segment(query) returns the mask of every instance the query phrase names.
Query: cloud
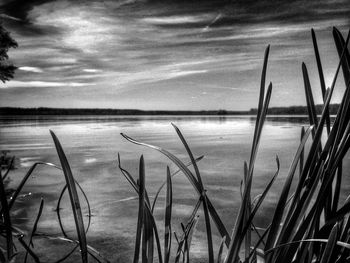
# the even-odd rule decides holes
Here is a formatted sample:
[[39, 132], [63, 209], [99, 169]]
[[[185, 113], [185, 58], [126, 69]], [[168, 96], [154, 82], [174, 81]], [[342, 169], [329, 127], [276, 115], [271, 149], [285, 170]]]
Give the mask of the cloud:
[[103, 70], [95, 69], [83, 69], [83, 72], [91, 73], [95, 73], [100, 72]]
[[143, 18], [142, 21], [148, 23], [156, 25], [168, 25], [173, 24], [171, 25], [178, 24], [188, 24], [202, 22], [209, 21], [207, 20], [211, 17], [207, 15], [177, 15], [175, 16], [165, 16], [151, 17]]
[[43, 71], [43, 70], [37, 67], [21, 66], [23, 67], [19, 67], [18, 69], [24, 71], [39, 73], [42, 73]]
[[70, 82], [66, 83], [62, 82], [58, 82], [40, 81], [18, 81], [14, 80], [2, 85], [0, 88], [17, 88], [36, 87], [82, 87], [86, 86], [95, 85], [92, 83], [88, 83]]

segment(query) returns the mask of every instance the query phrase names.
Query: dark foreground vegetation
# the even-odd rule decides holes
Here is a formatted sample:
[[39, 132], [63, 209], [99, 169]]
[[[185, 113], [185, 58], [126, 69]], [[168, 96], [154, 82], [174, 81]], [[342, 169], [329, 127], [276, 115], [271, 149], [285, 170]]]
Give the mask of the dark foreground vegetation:
[[[271, 187], [279, 172], [279, 161], [276, 157], [276, 172], [267, 184], [265, 190], [254, 199], [251, 195], [255, 161], [272, 91], [272, 82], [266, 88], [265, 81], [269, 51], [269, 46], [265, 51], [255, 129], [252, 143], [250, 159], [244, 163], [241, 192], [242, 200], [233, 229], [229, 229], [225, 226], [206, 192], [206, 188], [197, 165], [201, 158], [193, 155], [187, 142], [179, 129], [173, 124], [175, 130], [188, 154], [190, 162], [186, 163], [168, 151], [159, 147], [138, 141], [124, 134], [121, 135], [132, 143], [159, 151], [170, 159], [177, 166], [178, 171], [172, 172], [167, 167], [166, 180], [161, 186], [152, 201], [145, 187], [145, 167], [143, 155], [140, 157], [138, 175], [134, 176], [123, 168], [120, 156], [118, 156], [119, 169], [137, 193], [139, 202], [135, 241], [134, 262], [190, 262], [191, 239], [198, 220], [198, 211], [202, 208], [206, 228], [207, 262], [267, 262], [271, 263], [312, 262], [326, 263], [331, 262], [350, 262], [350, 198], [341, 204], [339, 200], [343, 175], [347, 176], [349, 171], [343, 171], [343, 160], [350, 146], [350, 56], [348, 47], [350, 33], [345, 40], [339, 31], [334, 28], [333, 33], [339, 57], [339, 62], [330, 88], [326, 89], [315, 35], [312, 30], [312, 36], [321, 88], [324, 101], [320, 117], [318, 117], [306, 66], [302, 65], [308, 117], [310, 126], [306, 129], [302, 128], [300, 142], [278, 198], [274, 211], [269, 219], [270, 223], [266, 229], [257, 228], [254, 223], [255, 216]], [[29, 235], [17, 228], [13, 228], [11, 223], [14, 217], [11, 210], [22, 188], [35, 168], [40, 165], [48, 165], [62, 170], [66, 181], [66, 186], [62, 192], [68, 191], [76, 227], [77, 240], [72, 238], [62, 229], [62, 235], [53, 237], [77, 244], [73, 251], [67, 251], [67, 256], [59, 260], [53, 258], [53, 262], [67, 261], [72, 253], [80, 253], [82, 262], [94, 261], [109, 262], [103, 256], [103, 251], [98, 252], [87, 244], [86, 232], [90, 225], [84, 226], [78, 191], [83, 191], [74, 178], [67, 158], [56, 135], [50, 131], [62, 166], [46, 163], [37, 163], [31, 167], [18, 187], [12, 192], [5, 188], [8, 171], [0, 178], [1, 216], [0, 227], [2, 238], [5, 242], [0, 251], [0, 261], [6, 262], [15, 260], [19, 247], [26, 254], [25, 259], [41, 262], [36, 252], [34, 242], [36, 236], [45, 234], [36, 232], [44, 202], [40, 203], [34, 226]], [[172, 233], [172, 177], [179, 172], [186, 176], [198, 196], [197, 203], [190, 217], [184, 220], [181, 233]], [[330, 120], [330, 102], [341, 68], [346, 85], [344, 94], [331, 127]], [[154, 215], [154, 207], [159, 193], [164, 186], [166, 194], [163, 224], [156, 222]], [[218, 251], [214, 251], [212, 232], [215, 226], [222, 239]], [[160, 237], [159, 228], [166, 230], [164, 236]], [[291, 191], [292, 182], [296, 184], [295, 190]], [[61, 221], [59, 209], [57, 209], [58, 220]], [[321, 143], [321, 136], [327, 139]], [[310, 141], [310, 148], [304, 147]]]

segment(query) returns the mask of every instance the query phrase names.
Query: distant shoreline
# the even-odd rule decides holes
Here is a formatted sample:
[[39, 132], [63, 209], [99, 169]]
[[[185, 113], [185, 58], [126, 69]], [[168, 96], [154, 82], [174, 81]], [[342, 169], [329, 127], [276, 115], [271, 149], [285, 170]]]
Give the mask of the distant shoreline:
[[[234, 115], [256, 115], [258, 109], [252, 109], [244, 111], [215, 110], [185, 111], [159, 110], [148, 110], [126, 109], [114, 109], [92, 108], [48, 108], [44, 107], [34, 108], [0, 107], [0, 116], [23, 115], [29, 116], [42, 115], [44, 116], [49, 115], [60, 115], [64, 116], [79, 115], [85, 116], [89, 115], [124, 116], [130, 116], [135, 115], [139, 116], [152, 115], [211, 115], [217, 116]], [[308, 115], [308, 110], [306, 106], [292, 106], [288, 107], [273, 107], [268, 110], [268, 114], [273, 115]], [[329, 108], [329, 112], [331, 115], [336, 114], [340, 104], [331, 104]], [[321, 114], [323, 105], [315, 105], [316, 113]]]

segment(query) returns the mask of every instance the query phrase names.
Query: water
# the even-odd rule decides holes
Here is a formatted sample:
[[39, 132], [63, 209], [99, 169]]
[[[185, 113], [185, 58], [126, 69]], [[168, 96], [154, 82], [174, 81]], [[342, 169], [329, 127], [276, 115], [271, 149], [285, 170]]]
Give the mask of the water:
[[[83, 117], [51, 117], [13, 118], [2, 118], [0, 129], [0, 150], [10, 150], [10, 154], [16, 156], [16, 169], [10, 173], [10, 186], [16, 186], [34, 162], [40, 161], [60, 164], [49, 131], [53, 130], [60, 140], [72, 168], [73, 174], [87, 195], [92, 209], [91, 225], [88, 234], [88, 242], [113, 262], [129, 262], [132, 256], [137, 216], [137, 201], [135, 192], [118, 169], [117, 157], [120, 153], [122, 166], [137, 179], [139, 158], [143, 153], [146, 164], [146, 186], [151, 201], [166, 175], [166, 166], [169, 166], [172, 172], [176, 171], [175, 165], [160, 153], [154, 150], [132, 144], [124, 139], [119, 133], [124, 133], [137, 140], [162, 147], [179, 157], [185, 163], [190, 161], [171, 123], [175, 124], [180, 128], [195, 156], [205, 155], [198, 165], [209, 197], [229, 230], [232, 229], [240, 202], [240, 184], [243, 177], [243, 163], [249, 160], [255, 121], [253, 117], [245, 116], [211, 117], [195, 116], [177, 117], [171, 116], [119, 117], [103, 117], [99, 116]], [[266, 214], [271, 214], [279, 192], [299, 143], [301, 126], [307, 125], [305, 117], [270, 117], [264, 127], [254, 174], [253, 195], [260, 194], [276, 170], [276, 156], [280, 158], [281, 168], [280, 173], [255, 222], [257, 226], [265, 227], [268, 221]], [[23, 229], [32, 225], [38, 210], [41, 196], [45, 201], [45, 208], [41, 218], [38, 231], [53, 234], [60, 234], [56, 211], [57, 200], [64, 185], [64, 178], [61, 171], [50, 167], [41, 166], [35, 171], [23, 190], [23, 195], [15, 208], [18, 213], [16, 224]], [[183, 174], [178, 174], [173, 179], [174, 204], [173, 211], [173, 230], [180, 233], [180, 222], [186, 222], [198, 198], [191, 185]], [[205, 254], [205, 228], [202, 216], [194, 236], [192, 249], [194, 256], [199, 258]], [[63, 224], [68, 234], [74, 236], [73, 218], [70, 214], [67, 193], [63, 199], [61, 212], [64, 219]], [[154, 213], [162, 234], [164, 206], [164, 191], [162, 191]], [[60, 243], [50, 253], [56, 257], [64, 252], [57, 248], [64, 245]], [[345, 158], [343, 171], [348, 171], [350, 167], [349, 157]], [[349, 188], [349, 182], [344, 181], [344, 198]], [[220, 239], [215, 231], [215, 243], [219, 245]], [[82, 201], [84, 214], [87, 215], [86, 203]], [[26, 213], [21, 209], [24, 205], [28, 208]], [[83, 217], [87, 225], [88, 216]], [[38, 239], [39, 244], [44, 241]]]

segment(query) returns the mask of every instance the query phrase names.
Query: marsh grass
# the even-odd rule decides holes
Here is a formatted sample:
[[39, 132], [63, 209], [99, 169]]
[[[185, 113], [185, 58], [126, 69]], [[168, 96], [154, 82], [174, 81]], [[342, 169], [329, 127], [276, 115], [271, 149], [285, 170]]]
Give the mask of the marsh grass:
[[[266, 76], [270, 46], [266, 48], [261, 76], [260, 93], [255, 127], [249, 161], [245, 162], [242, 175], [241, 194], [242, 201], [232, 231], [227, 229], [209, 196], [197, 164], [204, 156], [194, 157], [188, 142], [178, 127], [172, 124], [190, 159], [190, 163], [185, 163], [172, 153], [157, 146], [136, 140], [124, 134], [121, 135], [131, 143], [158, 151], [176, 165], [177, 171], [171, 172], [168, 166], [165, 172], [166, 180], [161, 184], [152, 202], [145, 185], [147, 177], [143, 155], [139, 161], [138, 176], [133, 176], [123, 168], [119, 153], [117, 160], [119, 169], [138, 195], [138, 213], [135, 235], [133, 262], [188, 263], [191, 259], [191, 242], [199, 220], [199, 210], [203, 211], [207, 249], [207, 259], [208, 263], [254, 262], [285, 263], [300, 262], [337, 262], [337, 263], [350, 261], [350, 197], [342, 205], [339, 200], [343, 175], [343, 159], [350, 146], [350, 57], [348, 48], [349, 34], [345, 40], [339, 31], [334, 27], [333, 35], [339, 57], [339, 62], [330, 88], [326, 88], [320, 56], [314, 29], [311, 34], [324, 104], [321, 116], [317, 116], [307, 67], [303, 62], [301, 69], [303, 79], [310, 127], [301, 129], [301, 138], [290, 166], [268, 226], [264, 229], [254, 223], [255, 217], [269, 191], [280, 171], [279, 159], [276, 155], [276, 170], [260, 195], [252, 197], [254, 169], [264, 125], [266, 119], [273, 86], [270, 82], [266, 89]], [[34, 248], [34, 236], [52, 239], [57, 239], [74, 244], [74, 248], [61, 258], [52, 262], [63, 262], [79, 249], [81, 261], [85, 263], [92, 259], [98, 262], [109, 262], [97, 251], [88, 245], [86, 234], [90, 226], [91, 211], [88, 200], [83, 190], [75, 180], [65, 153], [56, 135], [50, 131], [62, 166], [46, 163], [36, 163], [31, 167], [18, 186], [13, 192], [7, 190], [4, 183], [9, 171], [0, 176], [0, 190], [1, 214], [0, 225], [1, 235], [6, 245], [0, 249], [0, 262], [14, 262], [16, 258], [16, 250], [15, 243], [21, 245], [25, 251], [24, 262], [30, 261], [41, 262]], [[62, 236], [52, 236], [36, 232], [45, 202], [41, 199], [32, 229], [27, 237], [20, 229], [13, 227], [11, 210], [19, 194], [36, 167], [42, 165], [47, 165], [62, 170], [66, 183], [60, 194], [56, 210]], [[196, 204], [188, 218], [184, 219], [179, 232], [173, 232], [172, 212], [173, 206], [173, 185], [172, 178], [178, 174], [184, 174], [197, 194]], [[60, 206], [63, 194], [68, 191], [77, 234], [77, 239], [68, 236], [61, 221]], [[329, 106], [341, 68], [346, 86], [345, 91], [333, 125], [330, 123]], [[154, 209], [163, 188], [165, 188], [164, 221], [161, 226], [155, 219]], [[89, 210], [88, 223], [84, 225], [78, 191], [82, 193]], [[217, 229], [222, 241], [214, 246], [213, 227]], [[320, 137], [326, 132], [326, 139], [323, 144]], [[308, 141], [311, 145], [308, 151], [304, 148]], [[164, 236], [160, 237], [160, 229], [164, 230]], [[292, 188], [292, 182], [296, 183], [296, 188]]]

